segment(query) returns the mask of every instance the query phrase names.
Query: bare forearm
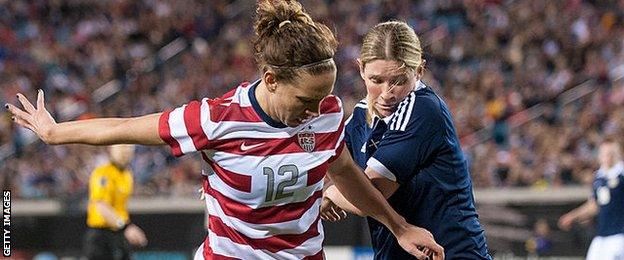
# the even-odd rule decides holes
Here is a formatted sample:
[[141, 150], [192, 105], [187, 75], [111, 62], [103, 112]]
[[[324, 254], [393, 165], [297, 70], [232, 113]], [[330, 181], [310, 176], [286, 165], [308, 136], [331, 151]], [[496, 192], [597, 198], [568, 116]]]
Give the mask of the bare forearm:
[[165, 143], [158, 137], [158, 130], [157, 121], [160, 114], [153, 114], [134, 118], [108, 118], [92, 119], [59, 123], [50, 131], [48, 140], [50, 144], [62, 144], [77, 143], [95, 145], [105, 145], [129, 143], [134, 144], [153, 145], [157, 145]]
[[361, 216], [365, 216], [365, 214], [360, 210], [351, 204], [339, 191], [335, 186], [336, 185], [332, 185], [325, 191], [326, 193], [325, 197], [326, 196], [339, 207], [348, 212]]
[[382, 223], [393, 233], [398, 236], [397, 232], [402, 232], [408, 224], [405, 219], [395, 212], [388, 203], [380, 191], [375, 188], [371, 182], [350, 157], [349, 152], [345, 150], [335, 162], [331, 166], [329, 171], [330, 177], [336, 187], [348, 202], [349, 202], [356, 208], [360, 210], [363, 215], [370, 216]]
[[588, 200], [588, 201], [576, 209], [572, 211], [572, 213], [577, 220], [580, 221], [584, 221], [593, 217], [597, 214], [598, 210], [598, 206], [596, 204], [595, 200]]

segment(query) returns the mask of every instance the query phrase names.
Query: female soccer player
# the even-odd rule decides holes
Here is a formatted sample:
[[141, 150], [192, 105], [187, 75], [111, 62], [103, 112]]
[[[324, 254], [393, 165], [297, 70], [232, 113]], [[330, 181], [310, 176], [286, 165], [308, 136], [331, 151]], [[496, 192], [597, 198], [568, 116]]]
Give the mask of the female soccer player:
[[429, 232], [409, 224], [390, 207], [379, 191], [374, 188], [353, 162], [347, 152], [341, 153], [344, 142], [341, 101], [330, 93], [335, 82], [336, 68], [333, 59], [337, 44], [333, 34], [325, 25], [314, 21], [296, 1], [275, 0], [259, 2], [255, 27], [255, 55], [262, 74], [261, 79], [249, 84], [243, 84], [219, 98], [194, 101], [173, 110], [134, 118], [108, 118], [56, 123], [45, 108], [43, 91], [39, 91], [36, 108], [21, 94], [17, 96], [24, 110], [8, 104], [8, 108], [19, 125], [29, 128], [48, 144], [79, 143], [97, 145], [128, 143], [151, 145], [168, 144], [176, 156], [199, 151], [215, 173], [205, 177], [203, 183], [209, 215], [209, 235], [197, 252], [196, 258], [216, 259], [227, 258], [254, 259], [322, 259], [323, 231], [319, 215], [324, 174], [327, 170], [337, 187], [341, 190], [347, 199], [368, 215], [383, 223], [398, 239], [403, 248], [420, 259], [427, 258], [418, 248], [422, 246], [435, 252], [435, 259], [444, 259], [443, 248], [437, 245]]
[[[361, 74], [367, 89], [367, 97], [356, 105], [353, 114], [347, 121], [345, 138], [348, 149], [354, 159], [385, 197], [393, 208], [411, 224], [423, 227], [432, 232], [435, 238], [445, 249], [445, 254], [451, 259], [490, 259], [483, 230], [480, 225], [474, 205], [470, 177], [449, 110], [444, 102], [429, 88], [422, 81], [425, 65], [419, 40], [413, 29], [403, 22], [392, 22], [379, 23], [365, 35], [358, 61]], [[409, 259], [409, 253], [403, 250], [392, 232], [370, 217], [368, 221], [376, 259]], [[346, 201], [335, 187], [328, 187], [322, 216], [330, 220], [341, 217], [331, 208], [331, 202], [348, 211], [358, 214], [362, 213], [360, 209]]]

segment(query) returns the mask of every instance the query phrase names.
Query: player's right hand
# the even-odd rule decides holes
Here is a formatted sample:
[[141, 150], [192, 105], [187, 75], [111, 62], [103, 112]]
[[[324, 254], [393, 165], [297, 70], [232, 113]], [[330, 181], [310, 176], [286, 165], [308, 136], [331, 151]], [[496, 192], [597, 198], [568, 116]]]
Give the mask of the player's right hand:
[[128, 242], [133, 245], [142, 247], [147, 245], [147, 239], [142, 229], [137, 226], [133, 224], [130, 224], [124, 231], [124, 235]]
[[444, 259], [444, 248], [436, 243], [432, 234], [428, 231], [422, 228], [417, 227], [412, 225], [408, 225], [400, 234], [395, 234], [399, 243], [403, 249], [414, 256], [418, 259], [431, 259], [428, 255], [432, 255], [433, 260]]
[[16, 95], [24, 110], [21, 109], [12, 104], [5, 104], [5, 108], [7, 108], [12, 115], [12, 120], [21, 126], [29, 129], [35, 133], [43, 141], [49, 144], [51, 143], [50, 134], [56, 123], [52, 116], [50, 114], [45, 108], [44, 103], [44, 94], [42, 90], [38, 90], [37, 103], [36, 101], [37, 106], [35, 108], [25, 96], [20, 93]]

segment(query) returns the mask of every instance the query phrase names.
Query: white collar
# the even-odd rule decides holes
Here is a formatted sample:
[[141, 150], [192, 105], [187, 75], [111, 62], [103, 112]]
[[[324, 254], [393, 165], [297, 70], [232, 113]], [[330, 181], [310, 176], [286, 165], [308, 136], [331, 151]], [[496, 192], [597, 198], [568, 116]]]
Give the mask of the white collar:
[[600, 168], [597, 173], [597, 177], [602, 177], [610, 179], [613, 178], [617, 177], [619, 175], [624, 173], [624, 163], [623, 161], [619, 161], [609, 169], [606, 169], [603, 167]]

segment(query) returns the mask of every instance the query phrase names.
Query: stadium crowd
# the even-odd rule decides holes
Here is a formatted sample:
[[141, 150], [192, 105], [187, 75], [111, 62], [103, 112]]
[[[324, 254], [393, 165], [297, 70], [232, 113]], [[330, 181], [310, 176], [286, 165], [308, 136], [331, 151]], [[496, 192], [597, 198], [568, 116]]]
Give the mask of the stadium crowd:
[[[455, 119], [476, 187], [528, 186], [545, 187], [588, 183], [597, 167], [594, 158], [600, 139], [607, 135], [624, 137], [624, 0], [600, 1], [563, 0], [549, 1], [406, 0], [388, 1], [367, 0], [357, 1], [301, 0], [309, 12], [335, 30], [340, 43], [336, 61], [339, 69], [335, 92], [342, 99], [348, 112], [364, 96], [365, 90], [355, 61], [363, 33], [374, 24], [389, 19], [404, 20], [415, 28], [423, 43], [427, 62], [426, 82], [445, 98]], [[48, 108], [58, 121], [96, 116], [129, 116], [151, 113], [178, 106], [194, 99], [219, 96], [242, 81], [255, 79], [259, 76], [253, 58], [251, 25], [254, 7], [247, 1], [210, 0], [206, 1], [123, 0], [103, 1], [0, 1], [0, 103], [15, 102], [15, 93], [21, 92], [32, 98], [40, 87], [45, 91]], [[8, 113], [4, 110], [0, 119], [0, 184], [15, 191], [14, 196], [36, 198], [85, 194], [89, 173], [105, 159], [105, 149], [77, 145], [57, 147], [29, 141], [33, 135], [11, 123]], [[164, 196], [193, 195], [199, 187], [200, 172], [207, 167], [198, 156], [175, 160], [165, 148], [139, 147], [132, 167], [135, 174], [135, 194]], [[579, 85], [590, 87], [588, 91], [562, 102], [561, 94]], [[540, 117], [518, 124], [536, 110]]]

